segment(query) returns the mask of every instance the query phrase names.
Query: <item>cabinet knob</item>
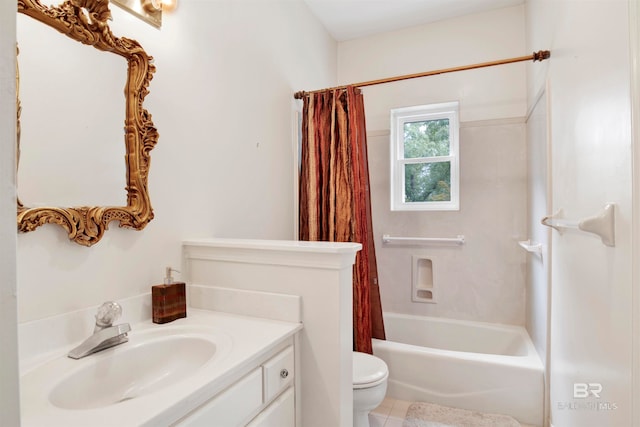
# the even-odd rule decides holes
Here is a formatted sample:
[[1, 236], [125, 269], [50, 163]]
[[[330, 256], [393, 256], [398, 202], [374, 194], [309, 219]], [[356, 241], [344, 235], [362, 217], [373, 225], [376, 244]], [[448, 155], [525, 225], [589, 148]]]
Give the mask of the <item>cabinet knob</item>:
[[280, 372], [280, 376], [282, 379], [286, 379], [288, 377], [289, 373], [287, 369], [282, 369]]

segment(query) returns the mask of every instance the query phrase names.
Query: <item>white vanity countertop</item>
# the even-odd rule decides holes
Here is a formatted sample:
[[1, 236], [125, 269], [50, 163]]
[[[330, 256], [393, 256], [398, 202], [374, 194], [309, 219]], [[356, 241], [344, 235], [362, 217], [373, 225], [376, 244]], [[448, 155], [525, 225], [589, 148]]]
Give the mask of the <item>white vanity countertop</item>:
[[[270, 350], [287, 340], [302, 328], [302, 324], [270, 320], [232, 314], [195, 309], [190, 307], [188, 311], [188, 317], [161, 325], [153, 324], [150, 320], [130, 325], [132, 330], [129, 334], [129, 342], [77, 360], [67, 358], [66, 354], [74, 345], [48, 355], [48, 360], [32, 364], [21, 373], [21, 419], [23, 427], [62, 426], [66, 427], [79, 426], [85, 427], [114, 426], [150, 426], [169, 425], [196, 408], [237, 380], [240, 374], [260, 362]], [[124, 350], [136, 344], [136, 331], [146, 334], [167, 331], [171, 328], [178, 330], [186, 328], [215, 336], [228, 344], [227, 348], [217, 352], [211, 361], [199, 368], [196, 373], [172, 384], [140, 396], [102, 407], [87, 409], [63, 409], [52, 404], [49, 398], [52, 389], [62, 380], [85, 367]]]

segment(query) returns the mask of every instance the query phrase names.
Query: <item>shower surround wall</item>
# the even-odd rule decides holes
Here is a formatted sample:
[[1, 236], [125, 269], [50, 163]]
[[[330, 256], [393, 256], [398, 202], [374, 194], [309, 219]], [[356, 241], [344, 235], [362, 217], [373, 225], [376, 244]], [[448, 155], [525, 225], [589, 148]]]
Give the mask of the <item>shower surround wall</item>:
[[[369, 137], [369, 153], [373, 199], [372, 205], [383, 308], [385, 311], [520, 325], [524, 325], [524, 273], [525, 253], [517, 246], [517, 240], [526, 234], [526, 166], [524, 124], [519, 122], [490, 124], [480, 123], [462, 124], [460, 135], [460, 166], [461, 204], [460, 211], [448, 212], [393, 212], [389, 210], [388, 135]], [[436, 304], [411, 302], [412, 255], [432, 259], [433, 290], [437, 298]], [[454, 237], [459, 234], [466, 236], [464, 245], [437, 245], [421, 246], [390, 244], [382, 244], [380, 237], [383, 233], [395, 236], [426, 237]]]
[[[524, 64], [511, 64], [497, 67], [461, 72], [363, 88], [367, 120], [373, 218], [382, 302], [385, 311], [518, 325], [525, 326], [525, 272], [526, 254], [516, 242], [526, 239], [527, 200], [526, 195], [526, 73]], [[355, 82], [525, 55], [524, 6], [520, 5], [384, 34], [339, 43], [339, 83]], [[460, 167], [461, 195], [459, 211], [439, 212], [391, 212], [389, 205], [389, 112], [391, 108], [449, 101], [460, 100]], [[412, 255], [432, 259], [434, 292], [437, 296], [437, 304], [411, 302], [411, 279]], [[461, 246], [435, 246], [382, 245], [381, 234], [403, 237], [455, 237], [463, 234], [467, 241]]]

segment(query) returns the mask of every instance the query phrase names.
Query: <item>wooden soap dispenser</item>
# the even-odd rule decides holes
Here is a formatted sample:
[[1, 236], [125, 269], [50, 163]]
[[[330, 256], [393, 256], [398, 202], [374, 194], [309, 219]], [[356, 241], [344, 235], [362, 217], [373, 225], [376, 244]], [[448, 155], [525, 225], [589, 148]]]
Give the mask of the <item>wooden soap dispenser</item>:
[[164, 284], [152, 286], [152, 319], [153, 323], [161, 324], [170, 322], [180, 318], [186, 317], [186, 287], [184, 282], [175, 282], [172, 276], [172, 272], [180, 272], [169, 267], [166, 267], [166, 275], [164, 279]]

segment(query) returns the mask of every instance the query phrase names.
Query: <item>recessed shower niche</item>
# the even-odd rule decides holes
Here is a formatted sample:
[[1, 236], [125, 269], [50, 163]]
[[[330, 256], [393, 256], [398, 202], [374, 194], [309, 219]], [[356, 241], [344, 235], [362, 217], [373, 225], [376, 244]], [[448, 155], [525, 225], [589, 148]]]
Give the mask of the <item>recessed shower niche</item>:
[[436, 303], [436, 294], [434, 276], [434, 258], [430, 256], [422, 256], [412, 255], [412, 302]]

